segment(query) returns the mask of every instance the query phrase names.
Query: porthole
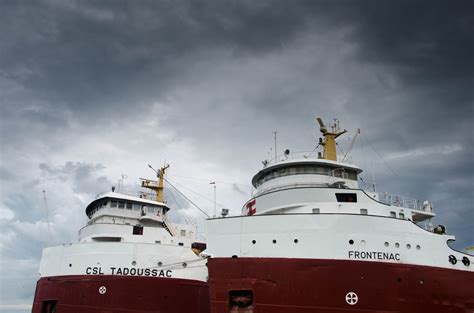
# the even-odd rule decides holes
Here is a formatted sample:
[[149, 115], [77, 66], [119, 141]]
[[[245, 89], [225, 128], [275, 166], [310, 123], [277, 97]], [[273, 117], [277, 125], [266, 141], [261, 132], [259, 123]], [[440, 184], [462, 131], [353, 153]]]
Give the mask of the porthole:
[[187, 263], [185, 262], [182, 263], [183, 268], [186, 268], [187, 267]]
[[272, 244], [274, 244], [278, 243], [277, 242], [274, 238], [272, 242], [274, 243]]
[[366, 241], [365, 240], [361, 240], [361, 245], [365, 245]]
[[406, 247], [407, 249], [411, 249], [411, 245], [409, 244], [407, 244]]
[[457, 263], [457, 258], [453, 255], [449, 255], [449, 259], [448, 257], [450, 263], [454, 265]]
[[69, 264], [69, 267], [72, 267], [72, 264]]
[[158, 267], [162, 267], [163, 263], [160, 261], [157, 263]]
[[421, 248], [420, 244], [419, 246], [418, 244], [416, 247], [417, 250], [420, 250]]
[[399, 243], [395, 243], [395, 247], [398, 248], [400, 247], [400, 244]]
[[385, 247], [388, 247], [390, 245], [388, 244], [390, 243], [386, 242], [384, 243]]
[[252, 240], [252, 244], [256, 244], [256, 240]]
[[298, 243], [298, 239], [294, 239], [294, 242], [295, 244]]
[[469, 259], [469, 258], [464, 256], [462, 259], [462, 263], [466, 266], [470, 266], [470, 262], [471, 263]]
[[136, 261], [132, 261], [131, 265], [132, 264], [134, 266], [138, 263]]
[[349, 242], [350, 245], [353, 245], [354, 244], [354, 240], [350, 239]]
[[420, 280], [419, 284], [420, 282], [420, 285], [422, 285], [424, 284], [424, 280]]

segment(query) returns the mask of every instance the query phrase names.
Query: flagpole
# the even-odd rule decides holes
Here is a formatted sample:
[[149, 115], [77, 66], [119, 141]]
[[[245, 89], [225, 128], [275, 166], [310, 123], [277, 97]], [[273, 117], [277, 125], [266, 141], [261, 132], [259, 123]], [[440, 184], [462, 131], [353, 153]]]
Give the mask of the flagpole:
[[214, 212], [213, 216], [215, 219], [216, 215], [216, 183], [214, 182], [209, 183], [212, 185], [213, 185], [214, 193]]

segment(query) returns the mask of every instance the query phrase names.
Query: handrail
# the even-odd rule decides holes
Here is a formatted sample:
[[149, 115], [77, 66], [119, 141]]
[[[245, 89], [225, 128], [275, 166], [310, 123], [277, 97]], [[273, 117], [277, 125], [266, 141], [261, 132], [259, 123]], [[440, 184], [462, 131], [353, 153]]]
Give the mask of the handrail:
[[162, 217], [163, 223], [166, 227], [170, 233], [173, 237], [176, 236], [177, 232], [177, 231], [173, 224], [169, 222], [166, 216], [167, 215], [163, 215]]
[[430, 202], [426, 201], [423, 202], [419, 200], [411, 198], [390, 194], [386, 192], [378, 192], [378, 198], [380, 202], [393, 206], [404, 208], [431, 213], [433, 212], [433, 208]]
[[[285, 154], [285, 153], [278, 155], [275, 159], [275, 157], [268, 159], [264, 161], [266, 165], [266, 166], [274, 164], [291, 159], [307, 159], [311, 160], [314, 159], [319, 160], [317, 152], [313, 151], [298, 151], [294, 152], [290, 152], [289, 154]], [[338, 160], [343, 159], [343, 155], [338, 155]], [[349, 162], [347, 158], [346, 158], [344, 163], [349, 164], [353, 164]]]
[[[123, 190], [119, 190], [121, 191], [116, 191], [116, 193], [134, 197], [137, 197], [148, 200], [154, 200], [155, 194], [150, 192], [137, 191]], [[106, 194], [110, 192], [111, 191], [105, 191], [97, 194], [95, 199], [97, 199]]]

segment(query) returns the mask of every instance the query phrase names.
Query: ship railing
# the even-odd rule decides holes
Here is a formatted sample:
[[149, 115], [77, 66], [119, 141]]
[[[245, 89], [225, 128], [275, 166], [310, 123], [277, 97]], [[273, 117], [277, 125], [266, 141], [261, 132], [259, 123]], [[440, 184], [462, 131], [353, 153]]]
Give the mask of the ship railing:
[[[295, 159], [318, 159], [318, 152], [314, 150], [312, 151], [300, 151], [285, 153], [278, 155], [277, 156], [263, 161], [264, 166], [272, 165], [273, 164]], [[337, 159], [339, 160], [343, 160], [345, 156], [341, 155], [337, 155]], [[343, 163], [351, 164], [350, 160], [346, 158]]]
[[[115, 192], [125, 195], [130, 196], [137, 197], [149, 200], [155, 200], [156, 198], [156, 194], [152, 192], [147, 192], [132, 190], [126, 190], [120, 189], [122, 190], [115, 190]], [[97, 199], [109, 192], [111, 191], [106, 191], [108, 192], [101, 192], [96, 195], [96, 199]]]
[[164, 215], [162, 216], [163, 224], [165, 227], [169, 232], [172, 236], [176, 236], [177, 234], [177, 230], [173, 224], [167, 219], [166, 215]]
[[379, 192], [378, 197], [379, 201], [388, 205], [420, 211], [432, 213], [433, 209], [431, 203], [427, 201], [422, 201], [415, 199], [396, 195], [390, 194], [386, 192]]

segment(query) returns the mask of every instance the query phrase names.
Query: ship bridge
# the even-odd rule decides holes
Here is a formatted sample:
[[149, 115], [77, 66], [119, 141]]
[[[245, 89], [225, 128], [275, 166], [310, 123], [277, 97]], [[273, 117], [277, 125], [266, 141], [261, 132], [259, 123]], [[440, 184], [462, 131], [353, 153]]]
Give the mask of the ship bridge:
[[319, 158], [308, 158], [302, 153], [292, 154], [288, 153], [283, 161], [277, 162], [265, 167], [256, 174], [252, 180], [252, 184], [257, 190], [256, 194], [260, 194], [285, 188], [290, 186], [295, 187], [307, 186], [308, 187], [326, 187], [333, 186], [341, 188], [358, 188], [358, 176], [363, 170], [355, 165]]
[[253, 177], [252, 184], [255, 188], [252, 198], [242, 207], [242, 215], [283, 214], [356, 214], [388, 217], [419, 222], [427, 220], [435, 216], [431, 203], [394, 195], [361, 189], [358, 184], [358, 177], [364, 171], [357, 166], [346, 162], [346, 157], [356, 137], [355, 136], [345, 155], [339, 158], [336, 152], [336, 143], [335, 139], [346, 132], [346, 130], [341, 131], [337, 121], [331, 127], [326, 127], [319, 118], [320, 130], [325, 139], [321, 138], [318, 145], [323, 147], [323, 153], [305, 152], [292, 153], [287, 149], [284, 154], [263, 162], [264, 167]]

